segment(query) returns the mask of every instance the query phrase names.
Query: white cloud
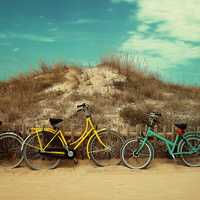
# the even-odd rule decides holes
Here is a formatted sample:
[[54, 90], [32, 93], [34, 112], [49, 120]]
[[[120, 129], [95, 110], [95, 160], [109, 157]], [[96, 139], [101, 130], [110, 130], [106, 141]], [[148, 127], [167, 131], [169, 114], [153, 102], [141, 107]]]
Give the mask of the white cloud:
[[56, 41], [53, 37], [45, 36], [38, 35], [32, 34], [26, 34], [18, 33], [11, 32], [7, 33], [0, 33], [0, 39], [21, 39], [33, 41], [38, 42], [51, 43]]
[[160, 3], [156, 0], [142, 0], [138, 1], [139, 11], [137, 16], [139, 21], [146, 24], [153, 23], [157, 23], [161, 22], [157, 30], [158, 33], [165, 34], [172, 37], [176, 37], [179, 39], [190, 41], [200, 41], [200, 4], [199, 0], [175, 0], [171, 1], [167, 0], [162, 0], [162, 3]]
[[21, 49], [18, 48], [15, 48], [11, 51], [16, 52], [17, 52]]
[[54, 27], [47, 30], [50, 32], [54, 32], [58, 31], [58, 28], [56, 27]]
[[41, 36], [29, 34], [22, 34], [24, 35], [19, 35], [19, 37], [21, 37], [23, 39], [32, 40], [30, 41], [44, 42], [48, 43], [55, 42], [55, 40], [53, 38], [45, 36]]
[[[129, 35], [126, 41], [122, 44], [120, 49], [126, 51], [133, 50], [133, 49], [145, 56], [150, 63], [148, 64], [166, 67], [170, 67], [187, 62], [191, 59], [200, 58], [200, 46], [191, 45], [196, 42], [200, 42], [200, 4], [199, 0], [162, 0], [162, 2], [158, 2], [157, 0], [137, 0], [138, 8], [137, 15], [132, 17], [133, 20], [138, 19], [140, 24], [137, 29], [133, 28], [133, 30], [128, 32]], [[122, 0], [112, 0], [112, 2], [127, 2], [131, 3], [136, 1]], [[154, 30], [151, 29], [154, 27]]]
[[132, 3], [138, 1], [136, 0], [111, 0], [111, 2], [115, 3], [119, 3], [123, 2]]
[[47, 22], [47, 25], [52, 26], [50, 25], [54, 25], [54, 22]]
[[8, 38], [23, 39], [32, 41], [39, 42], [50, 43], [55, 42], [55, 39], [51, 37], [45, 36], [36, 35], [32, 34], [24, 34], [14, 33], [10, 33], [7, 35], [7, 39]]
[[72, 22], [74, 24], [89, 24], [98, 22], [98, 20], [92, 19], [88, 19], [84, 18], [82, 19], [78, 19]]
[[126, 41], [122, 44], [121, 49], [123, 51], [130, 51], [133, 49], [137, 50], [138, 53], [144, 56], [145, 56], [151, 65], [152, 69], [154, 67], [153, 65], [164, 67], [172, 67], [178, 63], [181, 63], [186, 61], [189, 59], [195, 58], [199, 57], [200, 53], [200, 47], [196, 47], [182, 41], [178, 41], [172, 42], [168, 40], [165, 40], [152, 37], [145, 38], [138, 33], [132, 36]]
[[67, 24], [74, 25], [72, 24], [76, 25], [87, 24], [91, 24], [98, 23], [107, 22], [107, 20], [96, 19], [90, 18], [78, 18], [80, 19], [75, 19], [71, 21], [66, 21], [65, 24]]
[[150, 26], [146, 24], [142, 24], [138, 27], [137, 31], [140, 32], [144, 32], [149, 31], [147, 30], [151, 27]]

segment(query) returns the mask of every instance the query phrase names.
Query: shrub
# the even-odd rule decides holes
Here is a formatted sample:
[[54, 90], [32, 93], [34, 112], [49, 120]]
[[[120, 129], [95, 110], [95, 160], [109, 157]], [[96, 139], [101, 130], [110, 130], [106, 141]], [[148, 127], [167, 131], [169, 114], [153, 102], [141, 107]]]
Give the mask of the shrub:
[[130, 125], [130, 126], [134, 126], [140, 123], [144, 123], [146, 118], [144, 110], [140, 109], [133, 109], [132, 107], [128, 106], [124, 108], [120, 111], [120, 117], [122, 117], [124, 121]]

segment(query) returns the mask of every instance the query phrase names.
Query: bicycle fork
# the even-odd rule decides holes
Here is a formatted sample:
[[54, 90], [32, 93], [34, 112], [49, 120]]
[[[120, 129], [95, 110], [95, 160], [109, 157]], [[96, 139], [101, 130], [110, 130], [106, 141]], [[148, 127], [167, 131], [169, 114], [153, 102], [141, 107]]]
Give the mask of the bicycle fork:
[[[148, 139], [147, 138], [142, 138], [142, 139], [140, 138], [140, 139], [138, 139], [140, 144], [141, 143], [141, 145], [139, 145], [139, 147], [135, 151], [133, 151], [133, 154], [134, 156], [138, 156], [141, 151], [142, 150], [145, 144], [147, 142]], [[142, 142], [142, 143], [141, 142]]]

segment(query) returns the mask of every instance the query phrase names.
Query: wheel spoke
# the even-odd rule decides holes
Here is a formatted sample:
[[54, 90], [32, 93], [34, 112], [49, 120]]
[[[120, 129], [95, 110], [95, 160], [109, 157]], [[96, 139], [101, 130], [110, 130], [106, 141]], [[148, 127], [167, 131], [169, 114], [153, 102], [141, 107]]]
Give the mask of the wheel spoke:
[[104, 148], [100, 142], [98, 141], [97, 137], [94, 137], [90, 144], [90, 152], [91, 158], [95, 163], [96, 165], [101, 166], [105, 166], [118, 164], [120, 161], [120, 149], [123, 143], [123, 140], [121, 136], [113, 131], [108, 131], [110, 132], [105, 131], [98, 134], [101, 140], [108, 148]]
[[[140, 147], [141, 143], [137, 140], [134, 139], [127, 141], [124, 145], [122, 149], [121, 155], [123, 161], [126, 166], [132, 169], [138, 168], [139, 169], [147, 167], [151, 160], [152, 156], [152, 154], [150, 146], [146, 143], [144, 145], [142, 149], [140, 149]], [[140, 151], [138, 155], [134, 155], [134, 152], [137, 152], [138, 147], [140, 150]]]
[[200, 166], [200, 156], [198, 151], [200, 144], [200, 137], [190, 136], [192, 137], [187, 138], [187, 141], [182, 142], [180, 149], [180, 152], [182, 152], [181, 157], [184, 163], [188, 166], [196, 167], [194, 166]]
[[13, 168], [19, 166], [23, 159], [21, 152], [22, 138], [21, 138], [17, 135], [14, 133], [8, 133], [1, 136], [0, 137], [0, 161], [1, 161], [0, 165], [4, 167]]
[[26, 147], [31, 147], [37, 150], [40, 150], [40, 147], [35, 146], [30, 144], [25, 144], [28, 146]]
[[[52, 169], [56, 167], [59, 164], [60, 160], [60, 159], [53, 155], [50, 157], [47, 155], [41, 155], [40, 151], [41, 149], [38, 140], [38, 136], [39, 136], [41, 140], [42, 146], [46, 146], [49, 143], [48, 148], [52, 150], [58, 148], [63, 149], [62, 146], [62, 144], [59, 138], [57, 137], [55, 138], [51, 141], [51, 140], [54, 135], [53, 133], [49, 132], [40, 132], [40, 133], [32, 135], [27, 141], [24, 146], [24, 150], [23, 152], [25, 160], [28, 166], [32, 169], [44, 169], [42, 168]], [[50, 140], [51, 142], [49, 145]]]
[[94, 150], [89, 153], [93, 153], [106, 152], [111, 152], [107, 149], [101, 149], [97, 150]]

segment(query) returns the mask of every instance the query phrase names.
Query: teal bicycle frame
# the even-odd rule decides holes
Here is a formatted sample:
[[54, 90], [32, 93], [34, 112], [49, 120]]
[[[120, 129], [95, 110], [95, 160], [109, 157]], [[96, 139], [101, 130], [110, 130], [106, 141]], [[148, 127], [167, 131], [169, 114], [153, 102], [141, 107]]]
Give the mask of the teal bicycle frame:
[[[142, 137], [142, 141], [141, 144], [138, 149], [135, 150], [134, 154], [137, 155], [138, 155], [144, 146], [148, 141], [149, 137], [154, 137], [161, 141], [165, 144], [170, 155], [175, 159], [175, 157], [181, 155], [185, 154], [190, 155], [197, 152], [200, 148], [200, 144], [197, 148], [193, 147], [184, 135], [176, 135], [176, 137], [174, 141], [172, 141], [168, 139], [162, 135], [153, 131], [150, 127], [148, 127], [146, 135]], [[190, 149], [190, 151], [184, 152], [178, 152], [178, 145], [181, 140], [183, 140], [189, 145]]]

